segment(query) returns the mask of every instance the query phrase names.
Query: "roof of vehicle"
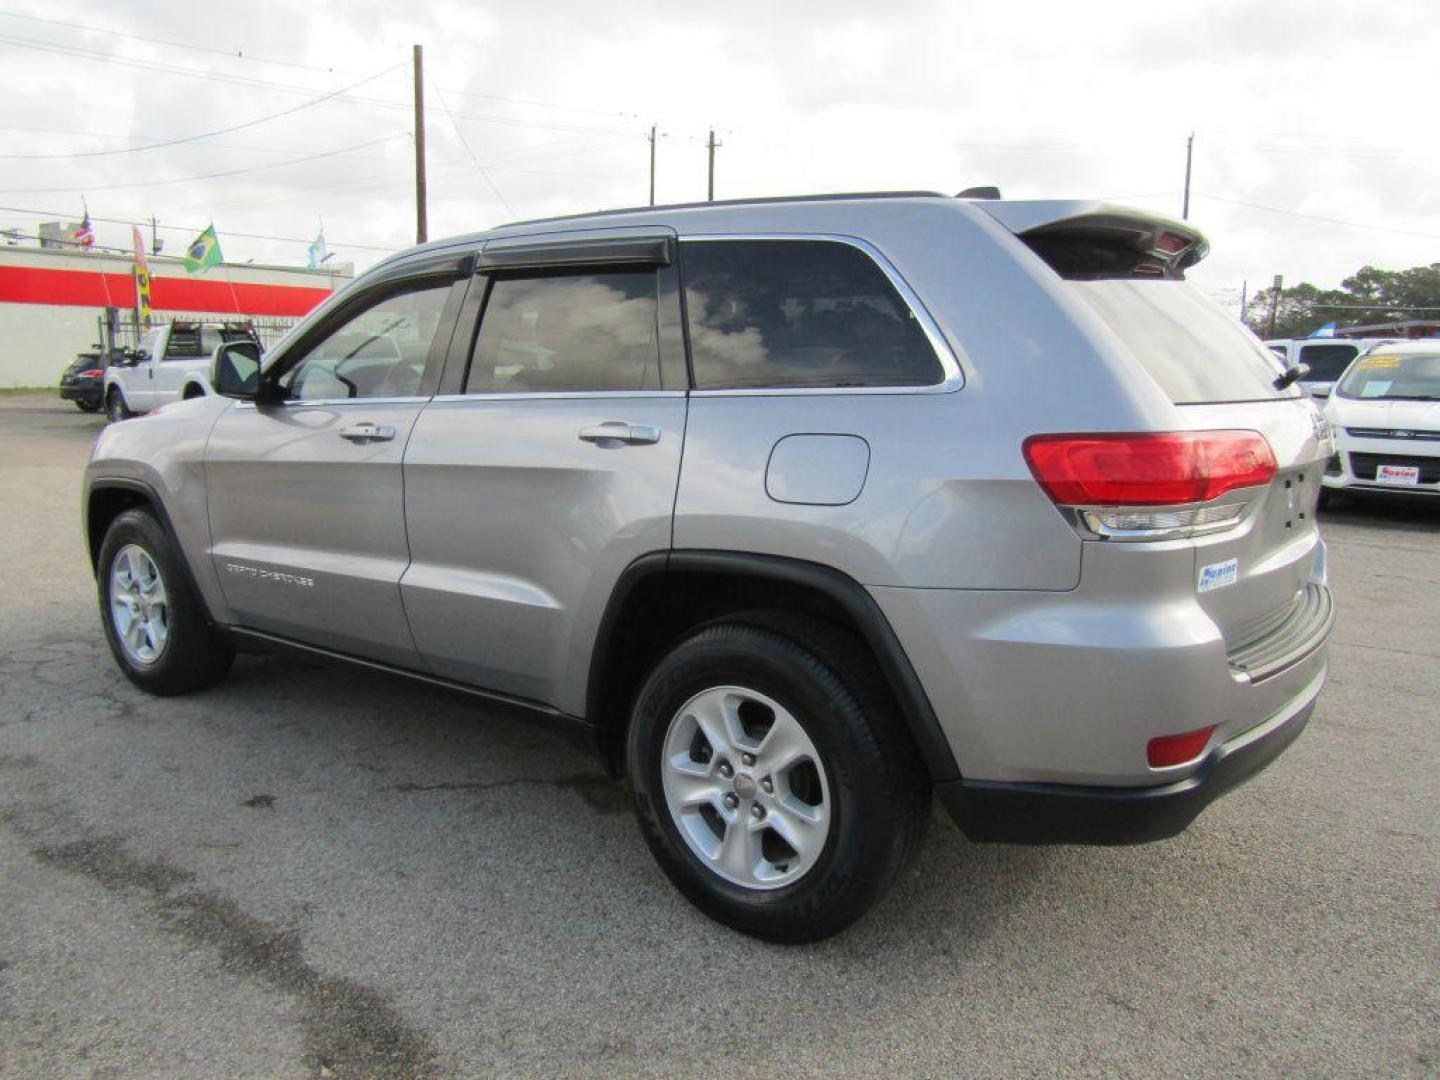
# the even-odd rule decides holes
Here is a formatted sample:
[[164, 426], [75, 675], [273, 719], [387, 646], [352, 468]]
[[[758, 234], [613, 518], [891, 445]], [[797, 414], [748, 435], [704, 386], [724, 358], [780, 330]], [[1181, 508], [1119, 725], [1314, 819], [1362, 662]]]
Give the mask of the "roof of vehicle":
[[1370, 351], [1378, 353], [1382, 352], [1387, 355], [1417, 355], [1440, 354], [1440, 338], [1428, 339], [1399, 339], [1386, 341], [1383, 345], [1377, 346]]
[[1387, 344], [1401, 339], [1394, 337], [1377, 336], [1373, 337], [1344, 337], [1340, 336], [1326, 337], [1308, 337], [1265, 339], [1263, 343], [1267, 346], [1274, 345], [1287, 345], [1292, 343], [1307, 344], [1349, 344], [1361, 347], [1371, 347], [1381, 344]]
[[671, 228], [680, 218], [692, 224], [713, 216], [721, 227], [730, 227], [736, 217], [751, 208], [772, 213], [778, 207], [794, 206], [798, 212], [805, 207], [843, 202], [870, 203], [887, 202], [945, 204], [983, 212], [1016, 234], [1029, 233], [1081, 219], [1100, 227], [1162, 231], [1185, 238], [1193, 250], [1185, 264], [1193, 264], [1208, 251], [1208, 241], [1192, 226], [1148, 211], [1095, 200], [1016, 200], [954, 197], [930, 190], [841, 193], [749, 198], [614, 209], [507, 223], [487, 230], [441, 239], [396, 254], [376, 266], [385, 266], [421, 252], [438, 252], [452, 248], [478, 245], [484, 241], [533, 234], [555, 225], [568, 231], [580, 229], [592, 222], [599, 228], [658, 226]]

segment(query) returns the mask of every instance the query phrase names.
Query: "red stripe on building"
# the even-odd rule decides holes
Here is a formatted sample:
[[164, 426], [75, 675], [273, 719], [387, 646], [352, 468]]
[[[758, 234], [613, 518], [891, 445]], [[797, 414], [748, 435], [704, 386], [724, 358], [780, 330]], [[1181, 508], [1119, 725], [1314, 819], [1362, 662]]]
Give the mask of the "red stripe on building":
[[[283, 316], [302, 316], [331, 294], [329, 289], [308, 287], [175, 278], [151, 278], [152, 309], [163, 310]], [[0, 302], [70, 306], [134, 308], [136, 297], [133, 279], [127, 274], [0, 266]]]

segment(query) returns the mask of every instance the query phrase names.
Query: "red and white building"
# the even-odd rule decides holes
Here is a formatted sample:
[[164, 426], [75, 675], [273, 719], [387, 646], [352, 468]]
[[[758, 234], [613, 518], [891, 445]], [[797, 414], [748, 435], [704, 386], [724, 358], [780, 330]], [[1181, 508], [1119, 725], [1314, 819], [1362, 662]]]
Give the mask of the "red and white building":
[[[107, 308], [118, 309], [122, 320], [133, 322], [136, 299], [132, 259], [124, 255], [83, 250], [12, 246], [0, 248], [0, 387], [53, 386], [77, 353], [96, 348]], [[195, 275], [185, 273], [182, 259], [149, 255], [152, 314], [157, 320], [192, 317], [294, 321], [352, 278], [354, 269], [346, 265], [318, 270], [255, 264], [226, 264]]]

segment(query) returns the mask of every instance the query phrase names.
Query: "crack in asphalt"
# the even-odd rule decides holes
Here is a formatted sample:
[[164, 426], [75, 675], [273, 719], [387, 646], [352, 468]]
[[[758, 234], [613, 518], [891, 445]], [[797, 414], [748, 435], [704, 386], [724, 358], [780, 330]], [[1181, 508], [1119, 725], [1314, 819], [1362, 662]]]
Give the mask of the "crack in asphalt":
[[[148, 859], [130, 852], [125, 837], [93, 832], [57, 803], [11, 804], [0, 812], [0, 822], [32, 845], [31, 855], [51, 867], [90, 879], [110, 892], [142, 894], [159, 921], [192, 943], [217, 950], [226, 972], [254, 979], [297, 1000], [302, 1007], [298, 1018], [306, 1049], [303, 1063], [314, 1076], [364, 1077], [379, 1080], [419, 1080], [434, 1075], [436, 1052], [430, 1037], [410, 1024], [380, 993], [350, 978], [322, 973], [306, 962], [300, 932], [252, 916], [233, 900], [194, 886], [195, 874], [162, 858]], [[33, 769], [35, 762], [8, 756], [0, 759], [0, 769]], [[71, 833], [72, 839], [50, 840], [55, 832]]]
[[499, 780], [425, 783], [406, 781], [387, 786], [384, 790], [407, 794], [432, 792], [487, 791], [519, 786], [547, 786], [576, 792], [592, 810], [605, 815], [625, 813], [630, 809], [630, 799], [621, 784], [604, 776], [591, 773], [582, 773], [552, 778], [534, 777], [518, 777]]

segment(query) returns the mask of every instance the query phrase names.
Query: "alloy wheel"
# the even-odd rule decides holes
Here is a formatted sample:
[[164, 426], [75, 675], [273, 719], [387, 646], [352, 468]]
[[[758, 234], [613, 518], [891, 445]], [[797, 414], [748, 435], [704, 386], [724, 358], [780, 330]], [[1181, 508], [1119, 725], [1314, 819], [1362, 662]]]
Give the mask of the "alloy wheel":
[[128, 658], [139, 666], [153, 665], [164, 651], [168, 639], [169, 610], [165, 587], [154, 558], [139, 545], [127, 544], [117, 552], [111, 566], [109, 589], [111, 612], [115, 633]]
[[688, 848], [713, 872], [731, 883], [753, 889], [775, 889], [793, 883], [814, 867], [825, 847], [833, 817], [828, 779], [818, 751], [798, 719], [777, 701], [755, 690], [737, 686], [719, 686], [695, 694], [672, 718], [663, 743], [662, 781], [667, 808]]

